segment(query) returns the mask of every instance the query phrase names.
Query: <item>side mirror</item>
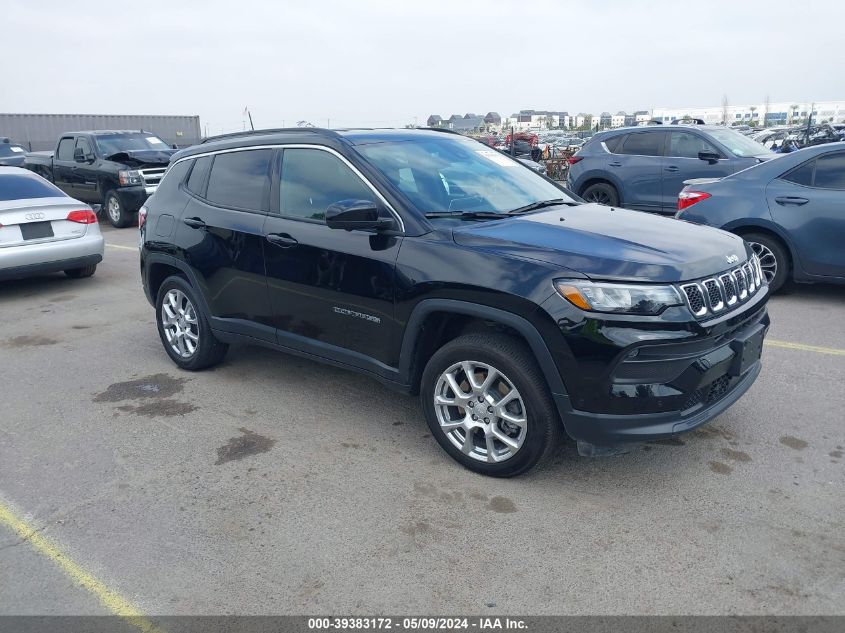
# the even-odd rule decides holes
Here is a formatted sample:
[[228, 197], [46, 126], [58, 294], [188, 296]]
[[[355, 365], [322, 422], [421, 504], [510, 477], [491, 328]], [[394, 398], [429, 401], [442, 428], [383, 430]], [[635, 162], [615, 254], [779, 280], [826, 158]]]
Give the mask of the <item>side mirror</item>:
[[175, 144], [171, 144], [171, 148], [175, 150], [178, 150], [178, 148], [177, 144], [173, 143]]
[[374, 202], [367, 200], [342, 200], [328, 206], [325, 213], [325, 220], [328, 227], [333, 229], [356, 230], [376, 230], [390, 228], [393, 224], [392, 219], [380, 216], [379, 210]]
[[87, 161], [82, 148], [78, 147], [74, 149], [73, 157], [74, 161], [79, 163], [83, 163]]
[[698, 154], [698, 158], [711, 164], [715, 164], [719, 161], [721, 157], [718, 153], [714, 152], [706, 151], [700, 151]]

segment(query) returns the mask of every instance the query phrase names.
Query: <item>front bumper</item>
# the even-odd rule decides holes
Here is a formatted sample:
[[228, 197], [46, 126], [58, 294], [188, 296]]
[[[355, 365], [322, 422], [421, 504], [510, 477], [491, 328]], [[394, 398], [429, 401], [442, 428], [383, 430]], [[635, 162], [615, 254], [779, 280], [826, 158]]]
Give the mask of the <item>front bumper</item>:
[[119, 187], [115, 191], [123, 207], [131, 212], [136, 212], [156, 190], [156, 186], [145, 186], [140, 185], [136, 186]]
[[[736, 312], [708, 323], [693, 322], [679, 310], [674, 316], [668, 312], [659, 318], [607, 320], [603, 317], [583, 317], [578, 321], [558, 313], [556, 321], [561, 343], [552, 353], [568, 392], [554, 395], [566, 432], [575, 440], [599, 446], [607, 446], [665, 438], [694, 429], [717, 416], [739, 399], [751, 386], [761, 370], [760, 353], [770, 323], [765, 304], [765, 293]], [[562, 306], [555, 298], [553, 305]]]

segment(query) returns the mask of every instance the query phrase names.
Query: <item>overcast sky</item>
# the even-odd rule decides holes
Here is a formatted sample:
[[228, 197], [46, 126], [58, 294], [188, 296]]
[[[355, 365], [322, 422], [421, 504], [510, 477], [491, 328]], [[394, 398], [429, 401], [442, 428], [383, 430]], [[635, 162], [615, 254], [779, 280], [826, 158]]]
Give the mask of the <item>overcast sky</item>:
[[719, 104], [726, 93], [731, 104], [760, 103], [768, 93], [773, 102], [845, 99], [845, 77], [842, 72], [845, 5], [841, 0], [724, 2], [471, 0], [227, 1], [149, 0], [129, 4], [112, 1], [0, 0], [3, 52], [0, 56], [0, 112], [135, 114], [199, 114], [211, 133], [242, 129], [244, 106], [249, 106], [257, 127], [292, 125], [303, 118], [321, 126], [392, 126], [424, 121], [428, 115], [496, 111], [504, 116], [523, 108], [595, 112]]

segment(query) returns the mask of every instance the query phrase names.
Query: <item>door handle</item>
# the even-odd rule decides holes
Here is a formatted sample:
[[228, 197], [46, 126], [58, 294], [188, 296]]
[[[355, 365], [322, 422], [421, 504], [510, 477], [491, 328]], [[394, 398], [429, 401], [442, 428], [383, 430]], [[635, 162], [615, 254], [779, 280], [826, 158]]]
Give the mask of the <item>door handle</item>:
[[613, 167], [621, 167], [622, 165], [621, 163], [617, 162], [612, 162], [608, 164], [608, 166]]
[[199, 229], [203, 229], [207, 227], [205, 222], [199, 218], [193, 217], [195, 218], [187, 218], [183, 219], [184, 224], [192, 228]]
[[782, 197], [776, 197], [775, 200], [778, 204], [783, 205], [793, 205], [800, 206], [805, 204], [809, 202], [809, 200], [801, 197], [787, 196]]
[[267, 241], [274, 245], [284, 248], [292, 247], [298, 244], [297, 240], [288, 234], [284, 233], [271, 233], [266, 236]]
[[679, 167], [673, 165], [671, 166], [667, 166], [665, 169], [665, 171], [671, 172], [675, 172], [679, 171]]

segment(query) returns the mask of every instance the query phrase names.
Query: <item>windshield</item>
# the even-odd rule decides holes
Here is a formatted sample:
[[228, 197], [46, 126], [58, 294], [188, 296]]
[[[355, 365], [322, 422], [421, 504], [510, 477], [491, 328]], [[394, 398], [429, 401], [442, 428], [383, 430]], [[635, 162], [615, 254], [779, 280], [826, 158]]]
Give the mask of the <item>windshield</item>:
[[4, 143], [0, 143], [0, 157], [20, 156], [26, 153], [26, 150], [20, 145]]
[[710, 135], [729, 149], [731, 153], [738, 157], [748, 157], [766, 155], [772, 152], [760, 143], [733, 130], [726, 129], [712, 129], [708, 130]]
[[140, 150], [166, 150], [171, 149], [169, 145], [155, 135], [144, 133], [129, 133], [125, 134], [112, 134], [95, 137], [96, 142], [103, 156], [107, 157], [114, 154], [125, 151]]
[[454, 137], [409, 141], [392, 141], [361, 145], [355, 148], [372, 163], [423, 212], [493, 211], [506, 212], [535, 202], [553, 199], [573, 200], [564, 191], [509, 157], [476, 142]]

